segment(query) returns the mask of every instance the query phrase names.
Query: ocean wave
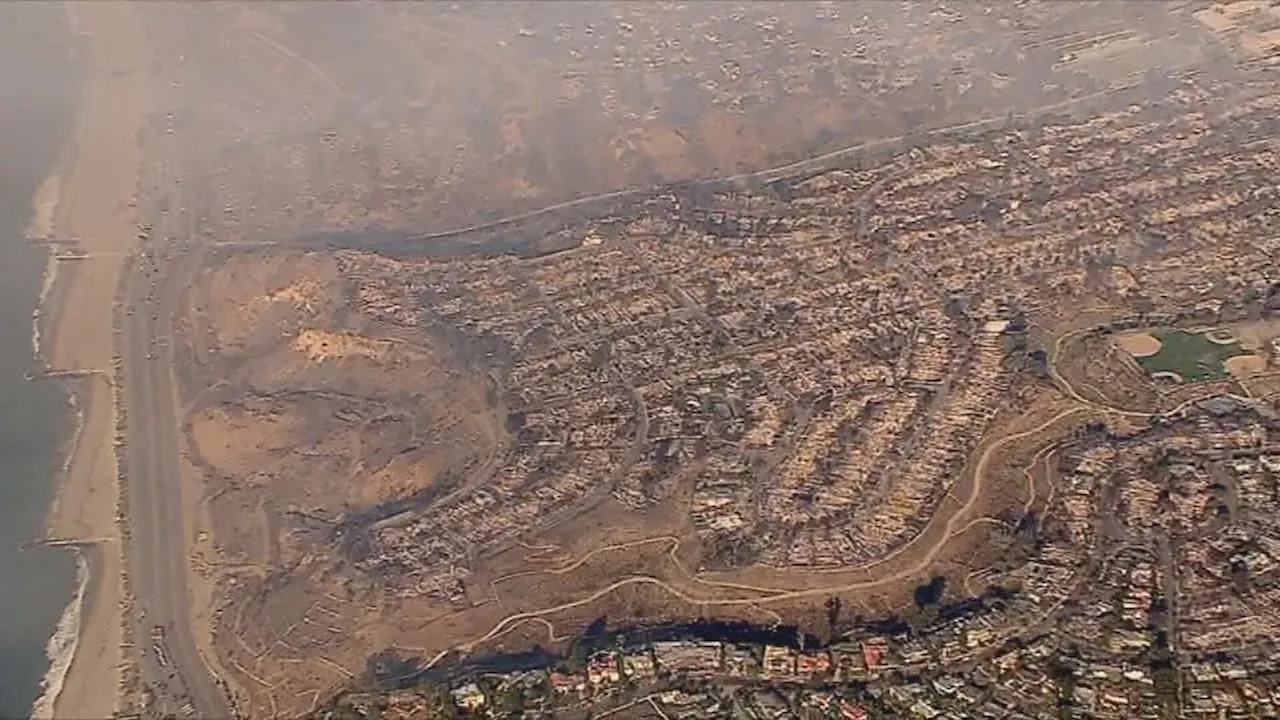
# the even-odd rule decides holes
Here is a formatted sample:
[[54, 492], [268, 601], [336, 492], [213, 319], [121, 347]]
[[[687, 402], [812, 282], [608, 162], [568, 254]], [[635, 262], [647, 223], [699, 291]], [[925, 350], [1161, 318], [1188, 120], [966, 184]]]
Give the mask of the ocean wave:
[[75, 656], [79, 639], [83, 602], [90, 577], [89, 566], [83, 553], [76, 548], [77, 583], [76, 592], [60, 618], [46, 646], [46, 653], [50, 663], [49, 669], [41, 680], [40, 695], [33, 704], [31, 714], [32, 720], [52, 720], [56, 701], [61, 692], [65, 678]]
[[[60, 200], [61, 180], [57, 174], [51, 174], [41, 183], [32, 201], [32, 211], [25, 234], [29, 240], [51, 240], [54, 234], [56, 214]], [[48, 254], [42, 276], [42, 285], [37, 304], [33, 311], [31, 343], [33, 355], [38, 362], [43, 362], [41, 351], [41, 316], [54, 285], [57, 273], [56, 251], [50, 246], [46, 246]]]
[[56, 253], [49, 249], [44, 269], [42, 273], [42, 284], [37, 304], [32, 313], [32, 327], [31, 342], [33, 358], [44, 366], [48, 365], [42, 354], [41, 339], [41, 321], [48, 298], [55, 284], [58, 271], [58, 262], [55, 257]]

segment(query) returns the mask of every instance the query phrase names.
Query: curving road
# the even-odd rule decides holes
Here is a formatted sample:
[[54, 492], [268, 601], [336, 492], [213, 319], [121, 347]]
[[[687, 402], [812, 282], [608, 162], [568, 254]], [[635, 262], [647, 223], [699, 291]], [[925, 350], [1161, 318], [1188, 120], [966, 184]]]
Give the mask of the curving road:
[[[972, 483], [964, 500], [946, 520], [943, 533], [921, 558], [910, 566], [871, 580], [798, 590], [737, 584], [703, 579], [682, 566], [676, 554], [681, 541], [674, 536], [657, 536], [594, 549], [576, 561], [562, 567], [516, 573], [497, 578], [490, 584], [496, 598], [497, 584], [520, 577], [545, 574], [557, 575], [571, 572], [599, 554], [653, 542], [671, 542], [670, 558], [694, 584], [767, 594], [763, 597], [705, 598], [693, 596], [659, 578], [647, 575], [636, 575], [624, 578], [579, 599], [536, 610], [507, 615], [484, 634], [440, 653], [427, 664], [428, 669], [452, 651], [467, 652], [529, 620], [545, 621], [546, 616], [591, 604], [621, 588], [633, 585], [653, 585], [687, 603], [710, 606], [762, 606], [773, 602], [815, 597], [870, 588], [917, 574], [931, 566], [950, 540], [977, 521], [972, 519], [964, 528], [956, 529], [956, 525], [980, 500], [989, 464], [996, 451], [1010, 444], [1039, 433], [1070, 416], [1087, 411], [1110, 413], [1147, 419], [1160, 413], [1127, 410], [1088, 400], [1082, 397], [1058, 371], [1056, 367], [1064, 340], [1082, 331], [1059, 336], [1054, 345], [1048, 366], [1051, 378], [1063, 393], [1077, 404], [1057, 413], [1035, 427], [1005, 436], [987, 445], [974, 467]], [[842, 568], [835, 572], [845, 573], [884, 564], [914, 545], [914, 541], [896, 552], [860, 568]], [[1053, 451], [1051, 447], [1039, 450], [1023, 471], [1031, 482], [1030, 470], [1041, 457]], [[1167, 414], [1175, 414], [1206, 398], [1198, 397], [1182, 402]], [[1230, 393], [1213, 392], [1205, 397], [1224, 396], [1247, 400]], [[1032, 491], [1026, 511], [1035, 497]]]
[[[428, 669], [452, 650], [469, 652], [479, 645], [510, 630], [524, 621], [541, 620], [549, 615], [591, 604], [621, 588], [633, 585], [653, 585], [687, 603], [708, 606], [738, 606], [763, 605], [780, 601], [819, 597], [875, 587], [916, 575], [928, 569], [952, 538], [960, 532], [955, 527], [960, 518], [967, 514], [981, 498], [987, 467], [995, 452], [1009, 444], [1042, 432], [1060, 421], [1085, 409], [1080, 407], [1073, 407], [1060, 412], [1035, 427], [1005, 436], [987, 446], [976, 464], [970, 489], [964, 501], [945, 521], [945, 531], [920, 559], [914, 563], [872, 580], [797, 590], [740, 585], [706, 580], [690, 575], [694, 583], [711, 586], [721, 586], [770, 594], [763, 597], [737, 598], [703, 598], [692, 596], [663, 580], [646, 574], [624, 578], [584, 597], [543, 609], [512, 614], [505, 617], [483, 635], [441, 653], [427, 664]], [[671, 540], [678, 547], [680, 540], [672, 536], [659, 536], [594, 550], [570, 565], [560, 568], [504, 576], [500, 581], [527, 574], [561, 574], [581, 565], [593, 556], [603, 551], [629, 547], [649, 542]], [[867, 568], [881, 564], [890, 558], [886, 558], [862, 567]], [[673, 546], [670, 557], [679, 564]], [[856, 571], [860, 568], [845, 568], [844, 572]]]
[[1072, 400], [1088, 408], [1125, 417], [1146, 420], [1160, 416], [1176, 416], [1193, 405], [1214, 397], [1230, 398], [1245, 403], [1254, 403], [1253, 398], [1222, 391], [1212, 390], [1204, 395], [1190, 398], [1169, 409], [1153, 411], [1132, 410], [1085, 398], [1059, 370], [1057, 366], [1062, 352], [1062, 345], [1069, 340], [1090, 331], [1090, 327], [1063, 334], [1055, 340], [1047, 365], [1048, 375], [1057, 388]]
[[[199, 262], [197, 255], [182, 255], [151, 276], [132, 266], [122, 302], [134, 312], [122, 316], [121, 352], [129, 439], [126, 455], [130, 529], [131, 577], [140, 622], [135, 636], [143, 651], [142, 678], [158, 692], [157, 711], [188, 717], [223, 718], [232, 716], [226, 698], [193, 641], [189, 617], [187, 545], [180, 475], [180, 442], [172, 376], [172, 351], [167, 342], [158, 345], [154, 340], [171, 337], [171, 319], [186, 278]], [[943, 537], [918, 566], [874, 582], [790, 592], [762, 588], [757, 591], [777, 593], [765, 598], [746, 598], [708, 601], [689, 597], [657, 578], [632, 576], [583, 599], [541, 611], [508, 616], [484, 636], [461, 647], [470, 648], [510, 628], [513, 624], [589, 603], [628, 584], [654, 584], [688, 601], [711, 605], [747, 605], [808, 596], [878, 584], [911, 573], [931, 561], [953, 533], [954, 520], [972, 507], [980, 491], [985, 462], [994, 446], [982, 457], [968, 500], [952, 518]], [[561, 210], [610, 198], [620, 198], [646, 191], [630, 189], [586, 197], [455, 230], [416, 236], [415, 241], [438, 239], [490, 229]], [[703, 181], [699, 184], [767, 180], [818, 167], [821, 163], [855, 152], [897, 142], [903, 138], [887, 138], [845, 148], [813, 158], [757, 172]], [[1031, 109], [1031, 113], [1064, 108], [1130, 89], [1126, 86]], [[930, 131], [929, 135], [1002, 123], [1003, 117], [976, 120]], [[169, 236], [187, 236], [189, 228], [156, 228]], [[152, 644], [152, 627], [163, 627], [163, 641]], [[180, 223], [173, 214], [165, 225]], [[718, 584], [695, 578], [699, 584]]]

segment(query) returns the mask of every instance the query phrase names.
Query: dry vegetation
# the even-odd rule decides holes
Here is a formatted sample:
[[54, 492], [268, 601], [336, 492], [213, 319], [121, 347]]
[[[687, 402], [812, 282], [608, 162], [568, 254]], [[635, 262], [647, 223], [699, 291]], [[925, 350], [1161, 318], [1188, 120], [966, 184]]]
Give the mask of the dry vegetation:
[[[314, 231], [450, 228], [604, 192], [758, 168], [878, 137], [903, 142], [787, 186], [652, 197], [625, 219], [557, 232], [602, 243], [541, 260], [408, 261], [358, 251], [218, 250], [185, 295], [178, 342], [188, 453], [203, 472], [223, 579], [215, 639], [251, 711], [298, 713], [363, 669], [369, 654], [390, 646], [426, 660], [447, 649], [515, 649], [555, 641], [599, 617], [657, 621], [695, 616], [820, 624], [824, 598], [843, 593], [858, 614], [898, 613], [929, 574], [947, 576], [949, 598], [996, 577], [1020, 515], [1050, 504], [1054, 446], [1090, 422], [1142, 426], [1098, 408], [1153, 413], [1237, 384], [1158, 389], [1108, 333], [1082, 333], [1081, 307], [1102, 317], [1164, 301], [1190, 308], [1210, 266], [1201, 257], [1227, 227], [1250, 232], [1241, 194], [1218, 198], [1220, 188], [1275, 160], [1270, 152], [1228, 165], [1195, 143], [1229, 130], [1231, 118], [1146, 113], [1136, 100], [1149, 96], [1181, 108], [1218, 95], [1219, 67], [1181, 85], [1150, 66], [1174, 72], [1214, 53], [1201, 23], [1172, 6], [1110, 3], [940, 7], [889, 3], [648, 3], [159, 5], [148, 11], [173, 89], [158, 128], [197, 136], [184, 155], [191, 226], [211, 242], [287, 241]], [[786, 562], [792, 538], [825, 540], [821, 523], [866, 530], [868, 563]], [[741, 509], [739, 536], [706, 530], [707, 486], [730, 475], [747, 480], [721, 507]], [[1116, 149], [1141, 146], [1187, 178], [1173, 187], [1120, 161]], [[921, 129], [983, 119], [981, 139], [945, 138], [930, 146]], [[1095, 119], [1083, 110], [1109, 89], [1148, 82]], [[1033, 328], [1017, 347], [995, 326], [1026, 308]], [[1258, 125], [1275, 109], [1262, 88], [1239, 115]], [[732, 557], [733, 544], [782, 547], [767, 563]], [[1138, 242], [1139, 227], [1176, 227], [1179, 245]], [[1234, 270], [1254, 282], [1253, 248], [1232, 246]], [[1062, 337], [1053, 378], [1029, 365]], [[1015, 130], [1010, 113], [1058, 113]], [[1274, 377], [1254, 368], [1258, 392], [1277, 392]], [[873, 523], [890, 504], [898, 515], [889, 531]], [[504, 524], [500, 533], [472, 540], [484, 521]], [[381, 576], [360, 565], [385, 550]], [[1257, 329], [1244, 345], [1261, 348], [1271, 336]], [[381, 531], [402, 544], [374, 547]]]

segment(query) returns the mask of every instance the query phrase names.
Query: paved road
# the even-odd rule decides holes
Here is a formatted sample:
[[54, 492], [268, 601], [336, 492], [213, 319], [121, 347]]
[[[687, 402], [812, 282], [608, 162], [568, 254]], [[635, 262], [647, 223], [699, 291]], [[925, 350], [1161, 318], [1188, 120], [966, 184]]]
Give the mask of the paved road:
[[[1062, 411], [1035, 427], [1005, 436], [987, 446], [976, 464], [970, 490], [964, 502], [946, 520], [943, 533], [920, 560], [911, 565], [870, 580], [837, 585], [791, 590], [705, 580], [684, 568], [684, 574], [698, 584], [768, 594], [760, 596], [725, 598], [692, 596], [662, 579], [647, 575], [633, 575], [619, 580], [587, 596], [550, 607], [507, 615], [492, 627], [490, 631], [466, 643], [442, 651], [425, 665], [424, 669], [431, 667], [452, 651], [471, 652], [480, 645], [503, 634], [524, 621], [538, 619], [564, 611], [589, 605], [621, 588], [634, 585], [652, 585], [691, 605], [712, 606], [764, 606], [775, 602], [818, 597], [880, 586], [918, 574], [930, 568], [951, 538], [959, 532], [956, 527], [958, 520], [970, 511], [982, 496], [984, 477], [991, 459], [997, 450], [1009, 444], [1044, 431], [1059, 421], [1084, 409], [1074, 407]], [[892, 554], [861, 567], [865, 570], [884, 564], [914, 545], [914, 540]], [[672, 537], [673, 546], [669, 554], [674, 564], [682, 566], [676, 554], [681, 540]], [[658, 538], [651, 538], [613, 547], [619, 548]], [[846, 573], [860, 568], [843, 568], [837, 572]], [[923, 532], [917, 538], [925, 537]]]
[[[823, 168], [825, 163], [870, 150], [888, 147], [908, 139], [906, 134], [857, 143], [815, 156], [773, 167], [731, 175], [700, 178], [690, 181], [692, 185], [701, 186], [741, 183], [751, 181], [765, 183]], [[651, 186], [643, 188], [631, 188], [590, 195], [454, 229], [414, 235], [405, 238], [405, 242], [418, 242], [447, 239], [468, 234], [496, 229], [522, 221], [564, 210], [608, 200], [617, 200], [640, 197], [644, 194], [660, 190], [663, 186]], [[1140, 83], [1118, 85], [1081, 96], [1024, 109], [1015, 114], [1028, 117], [1051, 112], [1059, 112], [1111, 96], [1120, 97], [1140, 87]], [[993, 128], [1007, 122], [1008, 114], [988, 117], [922, 130], [918, 133], [925, 138], [963, 131], [974, 131]]]
[[[197, 650], [190, 631], [185, 528], [180, 483], [180, 443], [171, 375], [171, 347], [153, 344], [153, 338], [171, 338], [171, 318], [192, 258], [179, 258], [176, 269], [165, 272], [166, 284], [158, 287], [135, 266], [123, 302], [134, 309], [133, 315], [125, 315], [121, 342], [129, 436], [126, 460], [128, 472], [133, 589], [142, 615], [136, 635], [143, 656], [143, 679], [161, 691], [160, 710], [202, 718], [225, 718], [231, 714], [226, 700]], [[638, 194], [634, 189], [577, 199], [467, 228], [418, 236], [414, 240], [428, 240], [493, 228], [559, 210], [606, 199]], [[860, 149], [895, 142], [896, 138], [867, 143], [778, 168], [711, 181], [732, 182], [750, 178], [769, 180]], [[151, 643], [151, 627], [164, 627], [163, 662]], [[555, 609], [505, 618], [486, 638], [523, 618], [542, 616]], [[975, 128], [994, 123], [998, 119], [984, 119], [945, 129]], [[630, 583], [662, 581], [640, 577], [616, 583], [598, 596]], [[181, 228], [156, 228], [172, 236], [184, 236]], [[1050, 107], [1064, 107], [1093, 97], [1057, 103]], [[710, 604], [745, 604], [753, 601], [738, 599]], [[182, 713], [182, 704], [189, 698], [194, 710]], [[590, 602], [590, 597], [564, 607]], [[175, 212], [168, 223], [178, 224]], [[801, 596], [806, 592], [782, 594]]]
[[[172, 359], [169, 344], [153, 344], [153, 339], [171, 337], [171, 319], [190, 260], [183, 257], [165, 276], [165, 284], [159, 285], [135, 266], [123, 301], [134, 313], [124, 315], [121, 349], [125, 381], [125, 402], [128, 413], [128, 449], [126, 457], [128, 474], [133, 588], [141, 615], [136, 637], [143, 656], [143, 679], [160, 690], [159, 710], [202, 718], [226, 718], [231, 715], [226, 699], [197, 651], [190, 631], [185, 526], [180, 481], [180, 443], [170, 368]], [[159, 658], [150, 636], [154, 626], [164, 627], [164, 661]], [[183, 706], [189, 699], [191, 705], [183, 713]]]

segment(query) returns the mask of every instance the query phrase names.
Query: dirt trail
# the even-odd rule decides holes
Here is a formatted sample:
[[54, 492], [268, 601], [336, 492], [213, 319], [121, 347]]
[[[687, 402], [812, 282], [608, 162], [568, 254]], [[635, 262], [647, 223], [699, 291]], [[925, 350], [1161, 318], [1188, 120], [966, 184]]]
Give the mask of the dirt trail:
[[[596, 548], [571, 563], [555, 568], [527, 571], [504, 576], [493, 581], [495, 597], [497, 584], [519, 577], [568, 574], [598, 555], [657, 542], [670, 542], [669, 558], [686, 577], [691, 585], [764, 594], [750, 597], [710, 598], [692, 595], [664, 580], [648, 575], [638, 575], [624, 578], [581, 598], [538, 610], [516, 613], [503, 618], [486, 633], [451, 650], [469, 651], [526, 621], [535, 620], [546, 623], [546, 616], [589, 605], [624, 587], [635, 585], [656, 586], [682, 601], [701, 606], [756, 606], [874, 588], [912, 577], [928, 570], [952, 539], [976, 524], [991, 519], [967, 517], [981, 499], [990, 463], [997, 452], [1012, 444], [1040, 433], [1071, 416], [1090, 411], [1148, 420], [1157, 413], [1122, 409], [1086, 399], [1058, 372], [1057, 363], [1063, 342], [1078, 333], [1069, 333], [1056, 339], [1049, 365], [1050, 377], [1076, 405], [1061, 411], [1032, 428], [1004, 436], [986, 446], [973, 469], [973, 480], [964, 501], [945, 518], [944, 531], [918, 561], [893, 572], [864, 581], [795, 590], [704, 579], [681, 564], [677, 554], [681, 541], [676, 536], [664, 535]], [[859, 567], [842, 568], [831, 572], [849, 573], [863, 571], [868, 573], [911, 549], [914, 541], [890, 555]], [[1028, 480], [1030, 496], [1024, 510], [1034, 502], [1034, 482], [1029, 471], [1053, 449], [1049, 447], [1039, 450], [1023, 470]], [[1198, 397], [1182, 402], [1168, 413], [1176, 413], [1206, 398]], [[447, 651], [432, 660], [433, 664], [446, 655]], [[936, 514], [931, 524], [943, 520]], [[916, 538], [925, 537], [927, 530]]]
[[[1010, 444], [1042, 432], [1068, 417], [1086, 409], [1080, 406], [1061, 411], [1034, 428], [1005, 436], [987, 446], [975, 466], [973, 480], [965, 501], [946, 520], [944, 533], [922, 558], [911, 565], [873, 580], [797, 590], [750, 586], [699, 579], [680, 565], [694, 584], [770, 593], [764, 597], [706, 598], [691, 595], [661, 579], [646, 575], [624, 578], [584, 597], [539, 610], [513, 614], [504, 618], [485, 634], [452, 649], [469, 652], [479, 645], [528, 620], [541, 620], [549, 615], [589, 605], [624, 587], [635, 585], [657, 586], [680, 600], [697, 605], [722, 607], [727, 606], [763, 605], [781, 601], [818, 597], [873, 588], [914, 576], [928, 569], [952, 538], [968, 528], [957, 530], [956, 525], [981, 499], [986, 471], [995, 452]], [[623, 549], [648, 542], [674, 541], [670, 556], [678, 565], [675, 553], [680, 541], [669, 535], [595, 549], [575, 562], [562, 568], [521, 573], [516, 575], [562, 574], [580, 566], [592, 557], [607, 551]], [[871, 565], [883, 564], [884, 558]], [[859, 568], [849, 568], [845, 570], [856, 572]], [[510, 579], [517, 576], [513, 575], [498, 580]]]

